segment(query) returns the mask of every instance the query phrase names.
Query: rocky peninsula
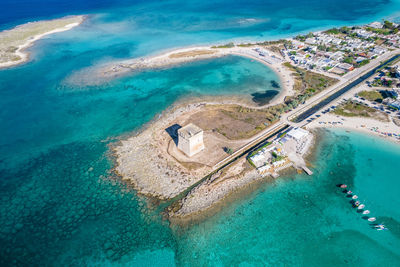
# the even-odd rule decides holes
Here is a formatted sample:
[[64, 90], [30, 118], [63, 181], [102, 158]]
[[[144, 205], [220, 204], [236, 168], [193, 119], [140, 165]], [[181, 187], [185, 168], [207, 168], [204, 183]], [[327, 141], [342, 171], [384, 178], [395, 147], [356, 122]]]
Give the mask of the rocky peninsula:
[[[384, 47], [379, 40], [365, 39], [364, 35], [380, 38], [398, 37], [391, 27], [385, 30], [386, 35], [367, 26], [349, 28], [345, 27], [274, 42], [186, 48], [170, 51], [159, 55], [129, 60], [93, 69], [94, 77], [112, 78], [149, 68], [161, 68], [196, 60], [231, 55], [239, 55], [257, 60], [270, 67], [278, 73], [284, 88], [281, 94], [266, 105], [260, 106], [231, 101], [219, 102], [196, 101], [196, 103], [178, 105], [165, 112], [142, 131], [122, 140], [113, 149], [117, 164], [115, 171], [125, 180], [130, 181], [139, 193], [164, 200], [173, 199], [173, 204], [166, 209], [170, 220], [180, 222], [209, 211], [240, 190], [264, 179], [276, 179], [282, 171], [293, 167], [310, 175], [313, 173], [305, 159], [315, 141], [314, 135], [308, 130], [321, 127], [341, 127], [365, 130], [394, 139], [400, 139], [398, 116], [395, 106], [400, 104], [394, 100], [380, 100], [383, 104], [378, 107], [374, 98], [367, 102], [357, 102], [358, 94], [363, 89], [367, 95], [378, 95], [366, 84], [386, 84], [386, 80], [382, 82], [381, 76], [391, 77], [391, 82], [396, 82], [399, 66], [382, 64], [387, 59], [388, 64], [397, 58], [398, 49], [388, 42]], [[202, 131], [205, 149], [194, 155], [178, 148], [181, 127], [194, 124], [197, 132]], [[297, 120], [298, 116], [316, 107], [317, 103], [325, 101], [331, 95], [336, 96], [328, 104], [333, 106], [311, 112], [305, 119]], [[368, 45], [348, 52], [349, 42]], [[381, 93], [384, 97], [400, 93], [394, 90]], [[360, 77], [369, 77], [366, 83], [354, 82]], [[383, 73], [379, 77], [365, 76], [379, 71]], [[328, 46], [339, 51], [321, 51]], [[385, 71], [379, 70], [379, 65], [385, 66]], [[376, 42], [383, 47], [376, 48]]]
[[[276, 53], [268, 49], [270, 57], [277, 61], [273, 65], [284, 83], [285, 87], [279, 95], [266, 105], [260, 106], [232, 97], [227, 97], [212, 101], [208, 101], [196, 99], [185, 103], [179, 103], [166, 111], [139, 132], [135, 132], [132, 136], [122, 138], [120, 142], [112, 147], [116, 161], [115, 171], [141, 194], [163, 200], [173, 199], [179, 196], [184, 198], [172, 205], [168, 212], [171, 220], [178, 220], [206, 212], [235, 192], [258, 181], [262, 181], [271, 175], [277, 177], [279, 172], [294, 165], [297, 169], [305, 165], [301, 155], [296, 158], [296, 153], [288, 153], [288, 157], [284, 164], [273, 168], [273, 172], [266, 174], [257, 170], [261, 165], [256, 167], [244, 156], [224, 168], [220, 169], [222, 163], [230, 157], [270, 131], [281, 116], [292, 108], [291, 103], [299, 97], [303, 97], [305, 90], [310, 86], [314, 86], [318, 91], [337, 83], [336, 79], [308, 71], [302, 71], [289, 65], [285, 65]], [[177, 148], [177, 129], [192, 122], [204, 131], [204, 138], [205, 150], [189, 158]], [[161, 58], [181, 58], [183, 52], [185, 60], [192, 49], [161, 56]], [[205, 52], [200, 57], [214, 55]], [[152, 59], [156, 62], [160, 60]]]
[[[256, 130], [274, 106], [272, 104], [262, 107], [247, 107], [234, 103], [229, 103], [227, 99], [224, 103], [201, 102], [185, 104], [178, 104], [165, 112], [157, 119], [150, 123], [140, 131], [129, 137], [123, 139], [112, 147], [116, 161], [115, 171], [126, 181], [132, 184], [138, 193], [163, 200], [173, 199], [183, 193], [188, 195], [169, 208], [169, 215], [171, 219], [184, 218], [202, 213], [212, 208], [234, 192], [255, 182], [265, 179], [268, 174], [260, 173], [245, 156], [222, 169], [218, 169], [218, 164], [235, 152], [242, 148], [268, 128], [266, 127]], [[189, 123], [194, 123], [204, 129], [204, 139], [205, 149], [191, 158], [180, 151], [177, 146], [177, 129]], [[305, 164], [301, 156], [296, 159], [295, 153], [288, 153], [289, 159], [296, 163], [294, 167], [299, 168]], [[290, 164], [280, 165], [276, 172], [294, 165], [290, 160]], [[310, 144], [303, 149], [303, 154], [307, 151]], [[227, 151], [228, 147], [232, 152]]]

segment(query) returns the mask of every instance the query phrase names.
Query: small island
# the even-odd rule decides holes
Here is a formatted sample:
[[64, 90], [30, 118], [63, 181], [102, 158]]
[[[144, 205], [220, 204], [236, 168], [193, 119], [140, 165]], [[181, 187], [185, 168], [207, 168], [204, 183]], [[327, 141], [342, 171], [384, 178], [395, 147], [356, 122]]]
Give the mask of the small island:
[[18, 26], [10, 30], [7, 30], [0, 32], [0, 68], [4, 68], [14, 66], [22, 63], [28, 61], [28, 55], [24, 50], [30, 46], [36, 41], [47, 35], [55, 33], [69, 30], [81, 24], [84, 20], [86, 16], [69, 16], [59, 19], [31, 22]]

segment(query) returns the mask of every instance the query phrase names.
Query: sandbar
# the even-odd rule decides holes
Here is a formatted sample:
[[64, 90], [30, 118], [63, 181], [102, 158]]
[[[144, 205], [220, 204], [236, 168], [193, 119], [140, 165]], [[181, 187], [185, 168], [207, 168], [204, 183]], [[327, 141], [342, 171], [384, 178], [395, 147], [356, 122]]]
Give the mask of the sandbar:
[[51, 20], [46, 20], [26, 23], [9, 30], [0, 31], [0, 69], [14, 66], [25, 62], [28, 60], [29, 56], [25, 49], [31, 46], [36, 41], [48, 35], [69, 30], [81, 24], [84, 20], [86, 16], [81, 15], [77, 16], [68, 16], [63, 18]]

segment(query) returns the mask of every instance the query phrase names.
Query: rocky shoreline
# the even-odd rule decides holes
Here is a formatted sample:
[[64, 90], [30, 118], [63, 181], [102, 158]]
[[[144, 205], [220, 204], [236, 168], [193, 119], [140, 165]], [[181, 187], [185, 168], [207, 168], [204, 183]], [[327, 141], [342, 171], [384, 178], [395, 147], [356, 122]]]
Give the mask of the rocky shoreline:
[[[243, 157], [229, 167], [216, 173], [191, 190], [186, 196], [170, 207], [167, 211], [170, 221], [174, 223], [183, 225], [197, 221], [214, 214], [216, 209], [220, 206], [235, 200], [242, 194], [239, 193], [236, 197], [236, 193], [245, 191], [248, 193], [254, 191], [257, 187], [252, 188], [252, 184], [267, 182], [274, 182], [273, 178], [262, 176], [248, 164], [246, 157]], [[321, 137], [321, 130], [313, 130], [312, 134], [313, 138], [306, 152], [303, 156], [306, 165], [309, 166], [315, 152], [318, 141]], [[297, 168], [289, 167], [280, 171], [280, 175], [286, 175], [295, 171]], [[301, 170], [297, 169], [298, 173]]]
[[235, 96], [210, 97], [184, 99], [164, 111], [138, 130], [120, 137], [119, 141], [110, 145], [111, 153], [115, 163], [114, 172], [124, 180], [128, 182], [141, 194], [164, 200], [174, 198], [180, 193], [206, 176], [212, 171], [212, 167], [189, 162], [178, 163], [176, 159], [168, 153], [169, 142], [173, 141], [165, 131], [177, 118], [184, 117], [188, 117], [193, 113], [201, 111], [205, 106], [222, 105], [234, 105], [256, 109], [261, 109], [274, 104], [272, 103], [262, 106], [252, 105], [247, 101]]
[[[183, 162], [173, 156], [168, 148], [175, 145], [170, 137], [164, 130], [179, 118], [189, 118], [191, 114], [200, 111], [210, 104], [205, 102], [187, 104], [179, 104], [165, 111], [156, 119], [148, 124], [138, 132], [115, 143], [111, 148], [116, 165], [114, 171], [125, 181], [131, 184], [139, 194], [165, 201], [175, 198], [184, 192], [186, 195], [167, 209], [167, 216], [171, 222], [181, 223], [185, 221], [192, 221], [207, 215], [212, 214], [215, 209], [230, 199], [235, 199], [236, 192], [241, 192], [255, 183], [273, 180], [272, 178], [261, 176], [248, 162], [245, 156], [210, 176], [206, 176], [213, 172], [213, 167], [195, 162]], [[313, 149], [315, 141], [313, 141], [308, 151]], [[196, 187], [190, 187], [200, 182]]]
[[174, 220], [179, 218], [181, 219], [201, 214], [206, 212], [219, 202], [226, 198], [230, 194], [252, 182], [263, 179], [257, 172], [255, 169], [250, 170], [243, 165], [247, 164], [244, 158], [237, 162], [234, 166], [232, 166], [227, 170], [221, 171], [216, 173], [191, 190], [190, 192], [173, 207], [169, 211], [169, 217]]
[[[164, 130], [175, 118], [183, 113], [187, 113], [192, 112], [202, 106], [202, 104], [189, 104], [189, 105], [177, 108], [171, 111], [168, 115], [164, 114], [163, 118], [155, 121], [151, 123], [151, 127], [146, 127], [143, 131], [120, 142], [112, 148], [113, 153], [115, 157], [116, 166], [114, 169], [117, 174], [121, 176], [123, 180], [130, 182], [137, 191], [141, 194], [165, 200], [170, 199], [175, 197], [211, 171], [210, 167], [198, 165], [194, 166], [189, 170], [180, 164], [167, 152], [168, 142], [173, 141], [168, 139], [168, 134]], [[191, 162], [185, 162], [187, 166], [191, 166]], [[165, 133], [160, 136], [159, 133]]]

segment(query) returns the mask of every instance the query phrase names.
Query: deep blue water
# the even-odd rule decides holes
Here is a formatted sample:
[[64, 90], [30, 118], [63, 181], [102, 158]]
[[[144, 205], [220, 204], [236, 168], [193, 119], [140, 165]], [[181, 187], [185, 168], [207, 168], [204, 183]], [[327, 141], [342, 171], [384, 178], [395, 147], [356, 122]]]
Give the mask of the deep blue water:
[[[399, 155], [388, 144], [372, 139], [379, 146], [371, 146], [371, 140], [363, 136], [339, 133], [339, 137], [328, 135], [321, 151], [323, 160], [332, 153], [330, 161], [317, 161], [315, 178], [300, 177], [277, 180], [277, 186], [266, 185], [248, 198], [233, 204], [218, 216], [184, 231], [170, 229], [161, 218], [157, 205], [139, 197], [116, 177], [112, 177], [108, 144], [148, 122], [173, 103], [188, 97], [234, 95], [251, 100], [252, 96], [265, 97], [265, 91], [276, 89], [271, 85], [279, 80], [271, 70], [257, 62], [238, 57], [230, 57], [187, 64], [168, 69], [142, 72], [95, 86], [73, 86], [65, 82], [75, 73], [84, 74], [85, 69], [107, 61], [151, 54], [176, 47], [244, 39], [271, 39], [330, 26], [368, 22], [385, 17], [395, 17], [400, 3], [385, 1], [277, 1], [189, 1], [141, 1], [6, 1], [0, 4], [0, 28], [4, 29], [32, 20], [57, 17], [70, 14], [90, 14], [88, 21], [73, 30], [49, 36], [30, 47], [31, 62], [14, 68], [0, 71], [0, 225], [0, 265], [111, 265], [127, 263], [146, 266], [197, 265], [237, 265], [241, 262], [256, 265], [270, 264], [277, 265], [318, 265], [318, 261], [326, 259], [325, 265], [344, 265], [347, 261], [363, 267], [364, 250], [359, 254], [353, 242], [360, 242], [367, 251], [372, 247], [385, 257], [380, 259], [368, 256], [372, 263], [398, 264], [398, 213], [383, 204], [387, 200], [396, 205], [396, 180], [380, 184], [379, 192], [389, 192], [387, 199], [373, 191], [375, 179], [383, 179], [373, 170], [385, 163], [366, 156], [375, 154], [387, 161], [385, 154], [398, 161]], [[378, 214], [391, 224], [393, 230], [379, 235], [358, 219], [331, 183], [344, 177], [351, 180]], [[298, 225], [292, 212], [305, 207], [305, 212]], [[396, 169], [386, 168], [384, 177], [397, 177]], [[328, 257], [332, 249], [338, 255], [339, 263]], [[344, 251], [341, 242], [353, 246], [351, 251]], [[317, 250], [317, 258], [302, 252]], [[345, 166], [337, 172], [337, 162]], [[304, 191], [312, 201], [304, 201]], [[310, 241], [303, 244], [299, 242], [309, 237]], [[319, 201], [326, 198], [333, 202]]]

